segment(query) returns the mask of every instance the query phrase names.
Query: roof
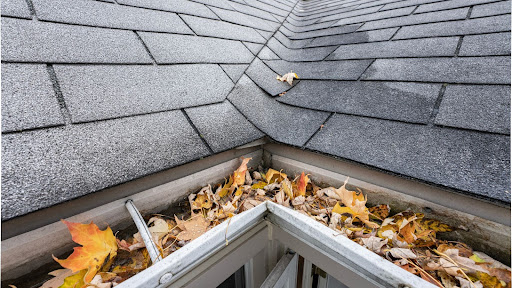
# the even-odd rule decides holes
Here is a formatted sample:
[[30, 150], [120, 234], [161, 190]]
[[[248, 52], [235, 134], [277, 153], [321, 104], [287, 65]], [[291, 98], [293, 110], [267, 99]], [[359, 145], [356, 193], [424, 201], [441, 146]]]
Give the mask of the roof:
[[[278, 142], [339, 157], [398, 174], [451, 188], [492, 201], [510, 204], [510, 1], [480, 0], [312, 0], [308, 1], [286, 0], [110, 0], [106, 1], [80, 0], [2, 0], [2, 221], [245, 144], [265, 136]], [[274, 78], [292, 70], [301, 78], [291, 86]]]

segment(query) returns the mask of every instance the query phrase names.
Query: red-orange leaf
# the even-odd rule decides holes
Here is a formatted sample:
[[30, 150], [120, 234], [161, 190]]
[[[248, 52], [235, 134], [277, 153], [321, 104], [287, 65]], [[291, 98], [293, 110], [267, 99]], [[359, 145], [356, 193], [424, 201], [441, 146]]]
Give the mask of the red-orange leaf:
[[308, 184], [310, 180], [309, 179], [307, 175], [306, 176], [304, 172], [303, 171], [298, 181], [297, 187], [298, 189], [298, 195], [295, 196], [305, 196], [307, 184]]
[[234, 171], [234, 176], [233, 174], [234, 181], [234, 185], [244, 185], [245, 181], [245, 175], [247, 170], [247, 166], [248, 162], [253, 158], [241, 158], [243, 159], [242, 163], [238, 168], [238, 169]]
[[106, 259], [110, 254], [110, 259], [114, 258], [117, 254], [117, 246], [116, 239], [112, 231], [109, 226], [103, 231], [98, 228], [92, 221], [88, 224], [75, 223], [62, 220], [63, 223], [66, 224], [72, 236], [72, 240], [78, 244], [82, 245], [82, 247], [75, 247], [73, 252], [67, 259], [61, 260], [52, 255], [53, 257], [62, 267], [70, 269], [74, 272], [86, 269], [88, 270], [83, 279], [85, 283], [89, 283], [103, 265]]

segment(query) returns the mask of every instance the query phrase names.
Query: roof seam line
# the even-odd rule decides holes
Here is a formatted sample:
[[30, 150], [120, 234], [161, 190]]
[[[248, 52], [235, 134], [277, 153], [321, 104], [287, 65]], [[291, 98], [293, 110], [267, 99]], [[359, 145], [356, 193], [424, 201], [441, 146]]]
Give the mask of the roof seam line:
[[439, 111], [440, 106], [448, 83], [444, 83], [441, 87], [440, 91], [435, 103], [429, 119], [427, 125], [430, 126], [434, 126], [435, 124], [435, 118], [436, 118]]
[[469, 20], [474, 6], [470, 6], [468, 10], [468, 12], [466, 16], [466, 21], [468, 18]]
[[31, 15], [34, 18], [32, 19], [38, 20], [34, 5], [33, 4], [31, 0], [25, 0], [25, 1], [27, 5]]
[[66, 103], [55, 72], [54, 68], [52, 64], [47, 64], [47, 69], [56, 97], [60, 110], [62, 116], [64, 121], [65, 125], [68, 125], [72, 123], [71, 114], [68, 108]]
[[136, 36], [140, 41], [146, 51], [152, 60], [153, 65], [157, 65], [157, 61], [156, 60], [149, 49], [149, 48], [143, 40], [136, 30], [132, 30], [135, 34]]
[[[192, 28], [182, 17], [183, 16], [178, 13], [175, 14], [181, 19], [181, 20], [192, 32], [195, 36], [199, 36], [198, 35]], [[215, 12], [214, 14], [216, 15]]]
[[336, 114], [336, 112], [331, 112], [329, 115], [321, 125], [309, 138], [302, 146], [302, 147], [300, 148], [305, 149], [311, 140], [323, 129], [324, 125], [328, 122], [330, 118]]
[[244, 114], [240, 110], [229, 98], [224, 99], [231, 104], [235, 109], [236, 110], [252, 125], [259, 131], [265, 135], [267, 137], [268, 137], [274, 141], [279, 142], [275, 140], [270, 136], [262, 130], [256, 125]]
[[373, 64], [376, 60], [376, 59], [377, 58], [373, 59], [372, 60], [369, 64], [359, 76], [357, 79], [357, 81], [360, 81], [363, 76], [367, 71]]
[[183, 108], [181, 109], [180, 109], [186, 119], [196, 133], [199, 137], [203, 143], [207, 148], [209, 150], [210, 154], [215, 154], [215, 153], [204, 137], [202, 135], [198, 129], [192, 121], [186, 112], [184, 108]]
[[465, 36], [460, 36], [455, 50], [455, 54], [454, 57], [458, 57], [459, 55], [459, 54], [462, 44], [464, 37]]

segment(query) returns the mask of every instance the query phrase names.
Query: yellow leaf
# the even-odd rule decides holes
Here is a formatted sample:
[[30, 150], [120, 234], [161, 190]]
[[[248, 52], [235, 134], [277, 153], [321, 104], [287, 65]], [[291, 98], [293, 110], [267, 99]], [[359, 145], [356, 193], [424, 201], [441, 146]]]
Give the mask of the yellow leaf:
[[243, 191], [244, 190], [240, 187], [238, 187], [235, 193], [235, 196], [239, 196], [242, 195]]
[[230, 188], [233, 184], [234, 181], [232, 176], [230, 176], [228, 183], [226, 183], [218, 193], [218, 196], [221, 198], [225, 197], [228, 193]]
[[62, 267], [70, 269], [74, 272], [77, 272], [84, 269], [87, 271], [83, 280], [87, 283], [91, 282], [95, 275], [101, 268], [107, 258], [113, 259], [117, 254], [117, 244], [116, 239], [109, 226], [106, 230], [102, 231], [92, 222], [89, 224], [74, 223], [63, 220], [61, 221], [66, 224], [72, 236], [72, 240], [78, 244], [82, 245], [82, 247], [75, 247], [73, 252], [67, 259], [61, 260], [52, 255], [53, 257]]
[[72, 275], [64, 279], [64, 283], [58, 288], [81, 288], [86, 286], [84, 280], [84, 278], [87, 273], [87, 269], [84, 269], [75, 274]]
[[477, 271], [476, 274], [477, 277], [481, 282], [485, 288], [503, 288], [503, 287], [500, 280], [496, 277], [480, 271]]
[[234, 181], [234, 185], [240, 186], [238, 185], [244, 185], [245, 181], [245, 175], [247, 170], [247, 166], [248, 162], [253, 158], [244, 158], [242, 157], [243, 160], [242, 163], [234, 173], [233, 177]]
[[369, 208], [369, 212], [382, 220], [388, 217], [389, 213], [390, 213], [390, 209], [389, 205], [383, 204], [382, 205], [376, 206]]
[[281, 182], [281, 185], [282, 189], [290, 199], [294, 199], [293, 194], [291, 188], [291, 184], [286, 178], [285, 180]]
[[265, 175], [265, 180], [266, 178], [267, 183], [271, 184], [277, 181], [279, 183], [288, 177], [287, 176], [287, 175], [281, 172], [277, 171], [273, 169], [269, 169]]
[[260, 181], [257, 183], [252, 185], [251, 188], [254, 189], [262, 189], [267, 185], [269, 185], [266, 182]]
[[437, 220], [429, 219], [421, 219], [416, 221], [425, 229], [432, 230], [436, 232], [449, 232], [454, 230], [453, 227], [452, 227]]
[[195, 207], [209, 209], [212, 207], [213, 201], [211, 201], [206, 193], [204, 194], [198, 194], [195, 199], [194, 202]]
[[470, 257], [468, 257], [472, 260], [478, 263], [485, 263], [485, 260], [481, 259], [478, 255], [474, 254]]
[[333, 209], [332, 212], [333, 213], [343, 214], [346, 213], [353, 215], [356, 213], [351, 209], [348, 207], [342, 207], [338, 204], [340, 203], [336, 203], [336, 204]]

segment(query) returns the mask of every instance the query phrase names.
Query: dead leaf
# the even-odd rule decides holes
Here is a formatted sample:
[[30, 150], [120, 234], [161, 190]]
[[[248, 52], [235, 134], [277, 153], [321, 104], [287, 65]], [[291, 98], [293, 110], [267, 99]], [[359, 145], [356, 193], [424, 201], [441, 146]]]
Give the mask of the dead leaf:
[[175, 220], [178, 226], [182, 230], [177, 237], [179, 240], [186, 241], [195, 239], [200, 236], [206, 232], [209, 225], [209, 222], [201, 215], [197, 215], [186, 221], [180, 220], [175, 216]]
[[390, 213], [390, 209], [389, 205], [383, 204], [382, 205], [376, 206], [369, 208], [369, 212], [380, 219], [381, 220], [383, 220], [388, 217], [389, 213]]
[[235, 171], [233, 175], [234, 182], [233, 184], [238, 186], [240, 185], [244, 185], [245, 181], [245, 175], [247, 170], [247, 166], [248, 162], [253, 158], [243, 158], [242, 156], [242, 162], [240, 166]]
[[310, 181], [307, 175], [306, 176], [304, 172], [301, 173], [303, 174], [301, 174], [297, 184], [297, 194], [294, 196], [305, 196], [306, 192], [306, 189], [307, 185]]
[[368, 237], [370, 238], [362, 238], [362, 239], [364, 246], [370, 250], [375, 253], [380, 254], [382, 253], [382, 247], [386, 245], [388, 241], [384, 239], [378, 237], [372, 236]]
[[102, 266], [107, 258], [112, 259], [117, 255], [117, 244], [116, 239], [110, 227], [102, 231], [92, 222], [88, 224], [75, 223], [62, 220], [63, 223], [66, 224], [72, 236], [72, 240], [78, 244], [82, 245], [82, 247], [75, 247], [73, 252], [67, 259], [61, 260], [52, 255], [55, 261], [57, 261], [62, 267], [70, 269], [74, 272], [85, 270], [84, 281], [87, 283], [91, 281]]
[[40, 288], [55, 288], [59, 287], [64, 284], [64, 279], [74, 274], [71, 269], [58, 269], [48, 273], [50, 275], [55, 277], [45, 282]]
[[277, 75], [277, 80], [279, 80], [283, 82], [287, 82], [291, 87], [293, 84], [293, 79], [299, 79], [298, 75], [297, 74], [290, 71], [289, 73], [285, 74], [282, 76]]
[[265, 175], [266, 177], [266, 182], [270, 184], [271, 184], [275, 182], [279, 183], [288, 177], [287, 176], [287, 175], [281, 172], [270, 168]]

